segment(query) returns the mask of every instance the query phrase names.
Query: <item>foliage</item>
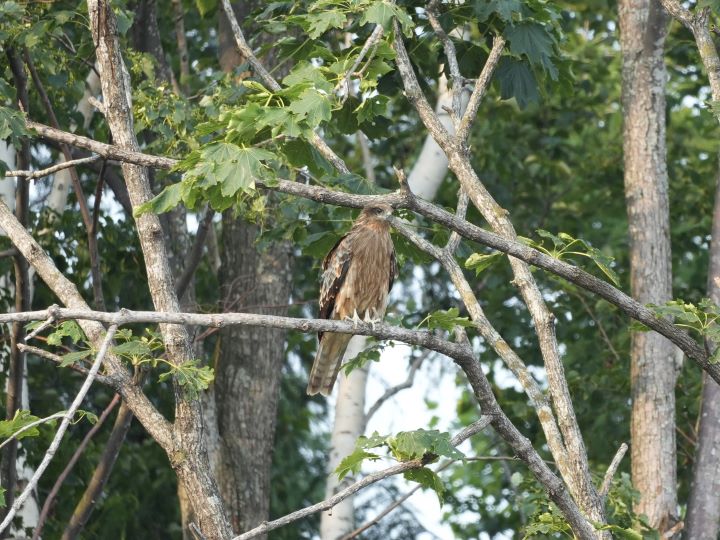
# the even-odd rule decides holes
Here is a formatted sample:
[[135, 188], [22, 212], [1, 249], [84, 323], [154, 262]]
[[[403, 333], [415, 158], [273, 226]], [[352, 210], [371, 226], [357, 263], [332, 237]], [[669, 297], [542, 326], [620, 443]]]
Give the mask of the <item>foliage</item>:
[[378, 432], [374, 432], [370, 437], [361, 436], [356, 442], [356, 448], [351, 454], [342, 459], [335, 472], [340, 480], [349, 474], [358, 474], [364, 461], [376, 461], [382, 458], [378, 453], [367, 451], [385, 447], [389, 452], [391, 457], [400, 462], [405, 462], [415, 460], [422, 460], [422, 466], [404, 473], [405, 479], [417, 482], [424, 487], [434, 490], [442, 506], [445, 489], [442, 482], [436, 473], [424, 465], [437, 460], [441, 455], [456, 460], [465, 458], [464, 454], [455, 448], [451, 443], [449, 434], [433, 430], [419, 429], [411, 432], [400, 432], [395, 435], [381, 436]]
[[651, 305], [647, 306], [659, 317], [669, 317], [676, 326], [687, 328], [694, 331], [702, 337], [713, 343], [712, 353], [709, 359], [710, 363], [716, 363], [720, 361], [720, 327], [716, 324], [720, 316], [720, 309], [710, 298], [703, 298], [697, 305], [680, 300], [670, 301], [663, 305]]

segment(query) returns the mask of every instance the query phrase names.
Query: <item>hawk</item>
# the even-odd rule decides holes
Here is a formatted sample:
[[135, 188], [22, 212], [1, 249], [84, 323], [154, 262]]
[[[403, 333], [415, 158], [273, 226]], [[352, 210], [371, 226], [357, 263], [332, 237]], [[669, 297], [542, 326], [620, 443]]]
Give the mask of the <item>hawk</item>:
[[[319, 306], [319, 318], [359, 321], [374, 323], [381, 321], [385, 313], [389, 293], [397, 273], [397, 265], [394, 248], [390, 235], [388, 219], [392, 213], [391, 205], [379, 203], [365, 207], [348, 233], [339, 240], [323, 260]], [[307, 393], [329, 395], [339, 372], [341, 361], [352, 335], [326, 332], [318, 332], [319, 345], [309, 378]]]

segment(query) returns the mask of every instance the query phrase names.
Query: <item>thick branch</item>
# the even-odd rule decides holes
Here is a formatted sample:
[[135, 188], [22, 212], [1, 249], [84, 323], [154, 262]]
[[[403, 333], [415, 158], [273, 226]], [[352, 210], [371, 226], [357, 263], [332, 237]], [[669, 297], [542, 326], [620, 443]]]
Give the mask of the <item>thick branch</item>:
[[[398, 191], [382, 195], [360, 195], [336, 191], [325, 188], [287, 180], [280, 180], [275, 184], [268, 186], [258, 183], [259, 188], [297, 196], [323, 203], [355, 208], [362, 208], [368, 204], [384, 202], [398, 208], [410, 209], [456, 232], [465, 238], [500, 251], [559, 276], [601, 297], [617, 307], [627, 315], [639, 321], [669, 339], [720, 383], [720, 365], [710, 364], [703, 348], [685, 332], [664, 319], [656, 317], [653, 312], [607, 282], [594, 276], [575, 266], [554, 258], [517, 241], [503, 237], [459, 218], [439, 207], [403, 191]], [[78, 139], [78, 146], [120, 160], [164, 169], [171, 168], [177, 164], [177, 160], [135, 152], [126, 152], [116, 147], [43, 126], [44, 136], [69, 140]], [[35, 130], [39, 124], [32, 124]]]
[[448, 356], [459, 355], [464, 348], [457, 344], [443, 339], [428, 331], [410, 330], [376, 322], [374, 330], [370, 323], [323, 319], [305, 319], [246, 313], [229, 313], [207, 314], [173, 312], [141, 311], [122, 310], [118, 312], [102, 312], [85, 309], [71, 309], [54, 306], [46, 310], [29, 312], [0, 314], [0, 324], [17, 321], [26, 322], [45, 319], [51, 316], [56, 320], [97, 321], [120, 326], [136, 323], [175, 324], [191, 326], [222, 327], [234, 325], [273, 327], [294, 330], [306, 333], [329, 332], [364, 335], [370, 335], [379, 339], [396, 340], [430, 349]]

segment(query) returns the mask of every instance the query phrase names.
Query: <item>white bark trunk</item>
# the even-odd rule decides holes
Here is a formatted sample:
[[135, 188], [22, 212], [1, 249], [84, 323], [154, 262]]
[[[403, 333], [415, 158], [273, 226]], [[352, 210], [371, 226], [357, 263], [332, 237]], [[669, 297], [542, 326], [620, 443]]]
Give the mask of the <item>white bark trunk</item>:
[[[335, 419], [331, 442], [326, 489], [326, 499], [355, 480], [347, 476], [340, 484], [334, 471], [344, 457], [353, 452], [357, 438], [361, 435], [364, 424], [365, 393], [368, 371], [367, 367], [353, 371], [348, 378], [342, 373], [339, 378], [338, 394], [335, 411]], [[334, 540], [345, 535], [354, 529], [354, 497], [349, 497], [332, 509], [331, 513], [324, 513], [321, 518], [320, 536], [324, 540]], [[354, 336], [350, 342], [343, 360], [345, 362], [355, 357], [367, 347], [367, 338], [363, 336]]]
[[[0, 197], [12, 211], [14, 211], [15, 205], [15, 182], [14, 178], [3, 177], [0, 181]], [[0, 160], [6, 163], [9, 170], [14, 170], [16, 167], [15, 150], [13, 146], [5, 141], [0, 140]], [[5, 236], [5, 232], [0, 226], [0, 236]]]

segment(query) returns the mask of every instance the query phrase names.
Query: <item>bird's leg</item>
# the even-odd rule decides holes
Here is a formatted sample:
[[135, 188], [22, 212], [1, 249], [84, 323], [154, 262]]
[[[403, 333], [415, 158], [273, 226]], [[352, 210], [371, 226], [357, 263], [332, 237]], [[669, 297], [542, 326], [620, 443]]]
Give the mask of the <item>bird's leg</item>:
[[352, 317], [345, 317], [345, 319], [344, 320], [353, 322], [353, 329], [357, 329], [357, 325], [362, 321], [359, 316], [356, 308], [353, 313]]
[[371, 315], [371, 310], [367, 310], [365, 313], [365, 318], [362, 320], [366, 323], [370, 324], [374, 332], [375, 328], [375, 325], [382, 322], [382, 318], [378, 317], [374, 317], [374, 319]]

